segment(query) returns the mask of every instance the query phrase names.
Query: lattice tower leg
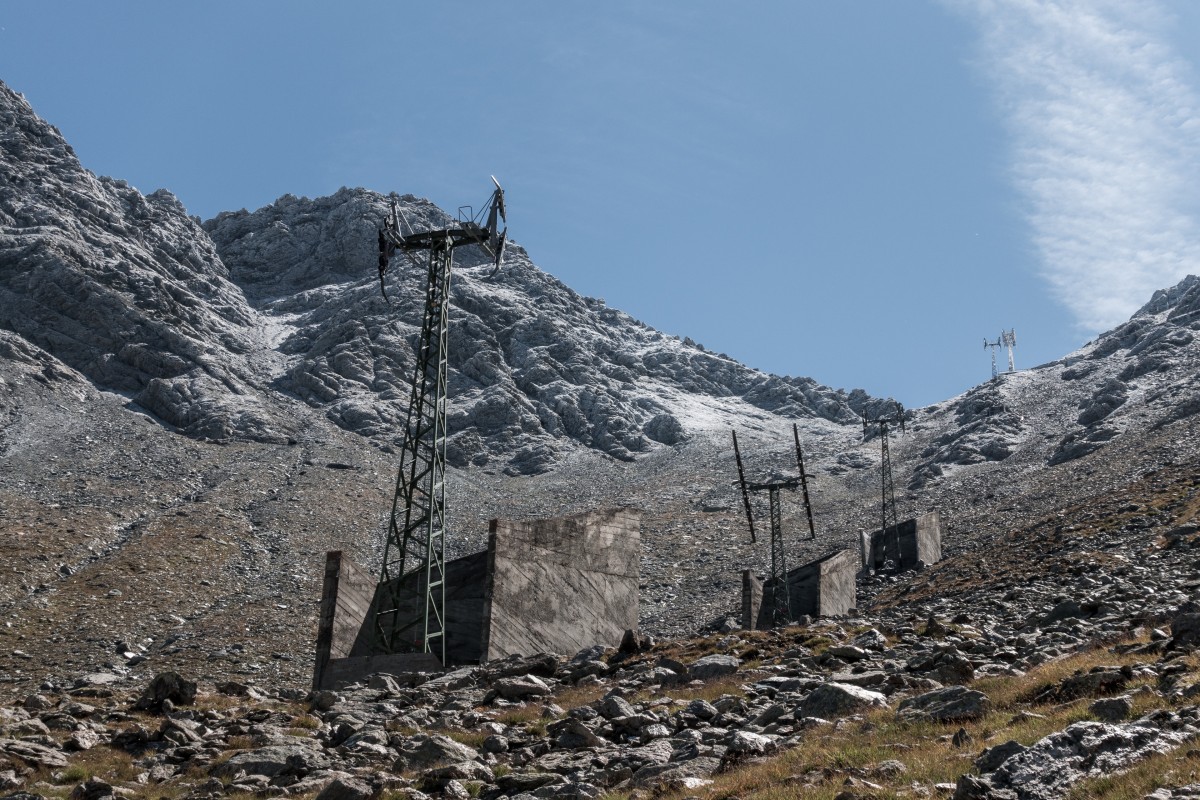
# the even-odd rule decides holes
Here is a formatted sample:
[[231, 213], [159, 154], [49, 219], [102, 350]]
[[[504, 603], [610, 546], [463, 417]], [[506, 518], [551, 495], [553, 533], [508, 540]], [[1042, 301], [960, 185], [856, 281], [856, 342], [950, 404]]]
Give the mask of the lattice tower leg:
[[447, 357], [449, 294], [453, 250], [448, 243], [430, 248], [424, 318], [417, 348], [403, 450], [397, 478], [377, 596], [379, 604], [376, 620], [376, 639], [385, 652], [429, 652], [445, 663], [445, 500]]
[[991, 348], [991, 376], [994, 380], [998, 375], [995, 348]]
[[771, 535], [771, 545], [774, 621], [775, 626], [785, 624], [793, 619], [790, 588], [783, 541], [782, 530], [780, 493], [778, 488], [769, 488], [769, 500]]

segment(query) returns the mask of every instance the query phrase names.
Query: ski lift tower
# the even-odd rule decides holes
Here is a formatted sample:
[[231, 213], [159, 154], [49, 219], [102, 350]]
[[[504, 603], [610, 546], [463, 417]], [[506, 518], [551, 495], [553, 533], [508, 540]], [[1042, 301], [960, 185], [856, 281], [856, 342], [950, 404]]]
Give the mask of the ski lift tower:
[[417, 348], [407, 419], [376, 597], [375, 638], [383, 653], [430, 653], [446, 664], [445, 607], [445, 501], [448, 314], [453, 253], [458, 247], [477, 246], [491, 254], [497, 271], [502, 261], [507, 229], [498, 230], [499, 221], [506, 220], [503, 189], [493, 176], [495, 188], [486, 207], [476, 215], [468, 205], [460, 208], [456, 224], [438, 230], [412, 231], [392, 195], [391, 211], [378, 233], [380, 286], [386, 300], [384, 276], [396, 251], [408, 256], [419, 251], [428, 251], [424, 316]]
[[782, 624], [790, 621], [794, 618], [782, 530], [781, 491], [802, 488], [811, 539], [816, 539], [808, 490], [808, 476], [804, 467], [797, 426], [793, 423], [793, 428], [799, 472], [797, 476], [773, 476], [770, 480], [754, 483], [747, 483], [737, 438], [735, 430], [732, 435], [740, 488], [752, 543], [756, 541], [756, 532], [750, 494], [764, 491], [768, 493], [771, 543], [771, 571], [773, 624]]
[[870, 419], [864, 412], [862, 416], [864, 438], [871, 429], [877, 427], [881, 441], [881, 532], [885, 533], [890, 528], [898, 525], [889, 446], [889, 428], [898, 424], [901, 432], [905, 432], [904, 409], [897, 401], [893, 415], [880, 415]]

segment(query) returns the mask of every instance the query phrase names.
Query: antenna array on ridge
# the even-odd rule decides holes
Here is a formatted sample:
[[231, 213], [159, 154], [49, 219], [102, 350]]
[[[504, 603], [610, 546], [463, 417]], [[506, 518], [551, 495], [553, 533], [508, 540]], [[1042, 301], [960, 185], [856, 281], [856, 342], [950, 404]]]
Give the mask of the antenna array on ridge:
[[996, 349], [1004, 346], [1007, 350], [1007, 372], [1015, 372], [1015, 366], [1013, 350], [1016, 345], [1015, 329], [1003, 330], [994, 342], [984, 338], [983, 347], [991, 350], [991, 378], [996, 378], [998, 374], [996, 359]]

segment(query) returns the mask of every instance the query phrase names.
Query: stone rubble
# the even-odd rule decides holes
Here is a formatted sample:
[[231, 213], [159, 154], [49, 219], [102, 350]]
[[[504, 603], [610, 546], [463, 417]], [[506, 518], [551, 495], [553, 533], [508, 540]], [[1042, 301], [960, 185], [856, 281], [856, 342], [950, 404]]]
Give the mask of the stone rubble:
[[[1062, 600], [1012, 605], [948, 619], [937, 615], [940, 599], [855, 619], [821, 622], [756, 634], [714, 634], [691, 643], [705, 653], [682, 661], [656, 647], [628, 650], [592, 648], [568, 658], [543, 653], [435, 674], [375, 675], [363, 683], [321, 692], [266, 692], [239, 684], [222, 686], [236, 705], [198, 703], [195, 685], [174, 673], [159, 674], [140, 692], [130, 694], [83, 681], [71, 692], [44, 688], [0, 712], [0, 778], [8, 788], [38, 794], [47, 787], [27, 780], [39, 770], [63, 770], [72, 753], [103, 746], [128, 752], [138, 771], [132, 790], [183, 782], [187, 798], [215, 798], [234, 791], [264, 796], [315, 793], [324, 798], [367, 798], [386, 790], [421, 797], [597, 798], [609, 792], [700, 790], [721, 773], [784, 752], [812, 736], [883, 710], [899, 719], [945, 725], [954, 749], [973, 746], [965, 730], [950, 737], [956, 723], [979, 719], [992, 707], [987, 695], [968, 686], [979, 675], [1014, 675], [1061, 655], [1086, 650], [1130, 631], [1132, 616], [1083, 628], [1077, 617], [1037, 611], [1062, 607]], [[1124, 691], [1131, 680], [1153, 678], [1154, 692], [1181, 701], [1200, 692], [1178, 658], [1191, 650], [1167, 650], [1165, 635], [1135, 646], [1153, 661], [1138, 668], [1100, 666], [1042, 687], [1029, 698], [1036, 705], [1083, 701], [1096, 721], [1077, 722], [1028, 746], [1010, 742], [987, 745], [953, 789], [954, 798], [1057, 798], [1078, 781], [1129, 767], [1150, 755], [1176, 749], [1200, 734], [1200, 707], [1188, 704], [1125, 722], [1132, 705]], [[588, 692], [594, 699], [565, 710], [553, 701], [565, 691]], [[1186, 630], [1191, 612], [1187, 603], [1160, 615]], [[112, 788], [94, 782], [78, 784], [74, 797], [101, 797]], [[876, 781], [904, 772], [903, 759], [877, 765]], [[863, 775], [845, 797], [876, 784]], [[1036, 598], [1039, 587], [1025, 586], [1021, 595]], [[691, 696], [716, 686], [710, 699]]]

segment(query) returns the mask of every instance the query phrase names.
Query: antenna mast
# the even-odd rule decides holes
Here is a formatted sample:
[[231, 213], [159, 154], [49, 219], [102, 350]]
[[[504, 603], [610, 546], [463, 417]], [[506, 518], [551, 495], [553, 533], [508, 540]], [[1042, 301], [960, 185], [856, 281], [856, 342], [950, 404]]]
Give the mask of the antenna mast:
[[434, 654], [446, 665], [445, 606], [445, 481], [447, 424], [448, 320], [451, 274], [454, 249], [464, 246], [480, 246], [492, 256], [498, 271], [503, 257], [507, 229], [498, 230], [498, 219], [506, 220], [503, 189], [493, 176], [494, 189], [485, 212], [467, 219], [461, 214], [456, 225], [443, 229], [403, 234], [400, 229], [400, 213], [393, 194], [390, 213], [378, 233], [380, 286], [386, 300], [384, 276], [396, 252], [428, 251], [425, 309], [412, 380], [407, 420], [376, 597], [375, 636], [384, 653], [422, 652]]
[[1015, 329], [1010, 329], [1007, 331], [1002, 330], [1000, 340], [1007, 349], [1008, 365], [1007, 371], [1011, 373], [1015, 372], [1014, 357], [1013, 350], [1016, 345]]

